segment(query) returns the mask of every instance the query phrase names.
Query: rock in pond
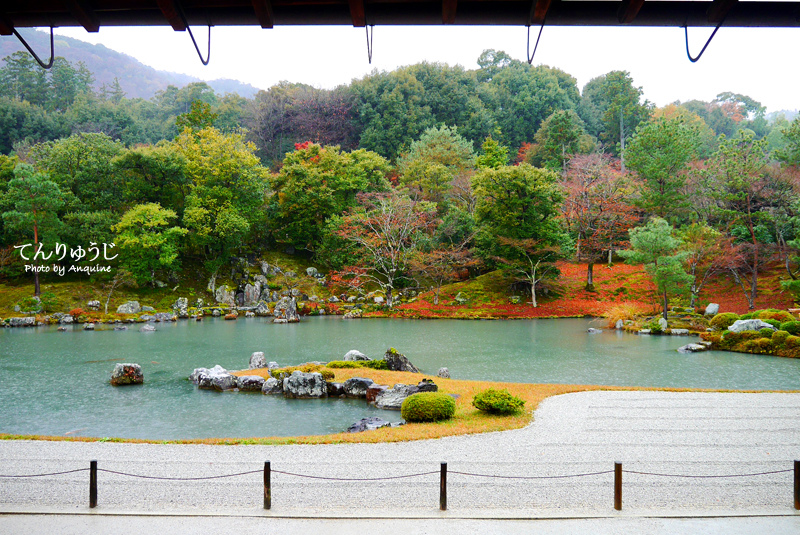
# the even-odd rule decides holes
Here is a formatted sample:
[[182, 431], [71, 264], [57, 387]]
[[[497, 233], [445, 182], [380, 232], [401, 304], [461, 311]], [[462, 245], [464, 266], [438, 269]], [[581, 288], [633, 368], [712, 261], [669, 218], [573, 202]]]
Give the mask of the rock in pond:
[[419, 389], [414, 385], [396, 384], [390, 389], [385, 390], [375, 399], [375, 406], [378, 408], [388, 410], [401, 410], [402, 402], [409, 396], [415, 393], [419, 392]]
[[142, 326], [139, 330], [139, 332], [145, 333], [146, 332], [155, 332], [156, 328], [152, 325], [147, 324]]
[[422, 373], [416, 366], [411, 363], [409, 359], [399, 352], [394, 348], [391, 348], [384, 354], [384, 360], [386, 361], [388, 369], [392, 371], [401, 371], [417, 373]]
[[136, 384], [143, 384], [143, 374], [141, 366], [139, 364], [131, 363], [117, 363], [111, 375], [111, 384], [114, 386], [118, 386]]
[[283, 382], [278, 380], [273, 377], [270, 377], [264, 382], [261, 390], [262, 394], [269, 395], [283, 395]]
[[375, 382], [371, 379], [358, 377], [354, 377], [345, 381], [344, 388], [345, 396], [353, 398], [366, 398], [367, 389]]
[[622, 319], [618, 319], [615, 325], [615, 329], [618, 330], [622, 330], [624, 326], [624, 323]]
[[249, 363], [249, 369], [254, 369], [265, 368], [267, 367], [267, 363], [264, 352], [252, 352]]
[[31, 327], [36, 325], [36, 321], [35, 317], [31, 316], [32, 317], [14, 317], [8, 318], [9, 324], [12, 327]]
[[93, 323], [85, 323], [83, 327], [83, 330], [87, 331], [91, 330], [91, 331], [95, 330], [95, 324]]
[[237, 380], [237, 387], [240, 391], [253, 392], [258, 392], [262, 391], [263, 386], [265, 382], [264, 378], [259, 376], [240, 376]]
[[364, 418], [348, 427], [347, 432], [352, 433], [375, 430], [384, 427], [389, 427], [393, 424], [379, 417], [367, 417], [369, 418]]
[[592, 334], [602, 333], [602, 331], [601, 329], [593, 328], [588, 328], [587, 331], [587, 333], [594, 333]]
[[448, 368], [446, 367], [441, 367], [436, 375], [441, 378], [451, 378], [451, 376]]
[[327, 397], [327, 389], [326, 382], [321, 373], [307, 373], [297, 370], [289, 376], [285, 378], [283, 382], [284, 397], [301, 399], [308, 398], [318, 398]]
[[381, 393], [389, 388], [388, 386], [384, 385], [374, 384], [374, 383], [368, 387], [366, 394], [366, 402], [370, 403], [374, 402]]
[[328, 397], [338, 397], [345, 396], [344, 384], [335, 382], [327, 382]]
[[367, 361], [372, 360], [364, 354], [357, 350], [350, 350], [344, 355], [343, 360], [346, 361]]
[[682, 353], [692, 353], [706, 351], [709, 349], [709, 346], [703, 344], [695, 343], [691, 343], [686, 345], [682, 346], [677, 349], [677, 352]]
[[274, 318], [273, 323], [298, 323], [300, 320], [297, 310], [296, 298], [292, 297], [282, 297], [276, 304], [274, 308]]
[[138, 301], [129, 301], [117, 307], [117, 314], [137, 314], [141, 311], [141, 307]]

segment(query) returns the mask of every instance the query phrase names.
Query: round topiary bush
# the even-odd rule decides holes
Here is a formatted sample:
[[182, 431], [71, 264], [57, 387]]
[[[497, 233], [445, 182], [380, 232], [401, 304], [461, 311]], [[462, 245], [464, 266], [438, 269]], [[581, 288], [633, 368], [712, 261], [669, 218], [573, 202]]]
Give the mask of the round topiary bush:
[[788, 331], [778, 330], [772, 334], [772, 341], [777, 345], [784, 345], [789, 335]]
[[781, 324], [779, 328], [781, 331], [785, 331], [792, 335], [800, 335], [800, 321], [788, 321]]
[[760, 310], [753, 313], [753, 317], [767, 321], [772, 320], [777, 320], [780, 322], [794, 321], [797, 319], [792, 314], [787, 311], [783, 310], [771, 309], [767, 309], [763, 310]]
[[407, 397], [403, 402], [401, 406], [401, 414], [404, 419], [409, 422], [430, 422], [444, 420], [454, 417], [456, 406], [454, 398], [448, 394], [436, 392], [420, 392]]
[[736, 321], [741, 318], [737, 314], [728, 312], [729, 313], [720, 313], [713, 317], [710, 323], [711, 327], [717, 330], [725, 330], [729, 327]]
[[518, 397], [512, 395], [506, 390], [487, 389], [486, 391], [480, 392], [474, 396], [472, 403], [478, 410], [492, 414], [506, 415], [516, 413], [524, 409], [525, 401]]
[[759, 330], [759, 332], [762, 338], [772, 338], [774, 332], [777, 332], [771, 329], [767, 328], [764, 328]]

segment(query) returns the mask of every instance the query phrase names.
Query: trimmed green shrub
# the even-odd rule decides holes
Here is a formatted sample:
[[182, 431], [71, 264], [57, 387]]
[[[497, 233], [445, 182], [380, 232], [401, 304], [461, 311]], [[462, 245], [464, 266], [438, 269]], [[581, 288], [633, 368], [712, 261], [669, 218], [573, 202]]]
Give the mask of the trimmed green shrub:
[[449, 419], [455, 415], [456, 405], [454, 398], [448, 394], [437, 392], [420, 392], [407, 397], [403, 402], [401, 406], [401, 414], [404, 419], [409, 422], [431, 422]]
[[740, 316], [739, 319], [745, 320], [754, 318], [755, 317], [755, 313], [754, 312], [750, 312]]
[[472, 405], [481, 411], [492, 414], [505, 415], [519, 413], [524, 407], [525, 401], [518, 397], [514, 396], [507, 390], [488, 389], [475, 395], [472, 401]]
[[786, 338], [785, 343], [786, 347], [796, 347], [800, 346], [800, 337], [792, 335], [790, 335]]
[[764, 329], [760, 329], [759, 333], [762, 338], [767, 338], [771, 339], [773, 335], [774, 332], [777, 332], [771, 329], [767, 328], [762, 328]]
[[777, 330], [772, 335], [772, 341], [777, 345], [784, 345], [788, 337], [790, 336], [788, 332], [783, 330]]
[[795, 321], [797, 318], [787, 311], [783, 310], [773, 309], [767, 309], [765, 310], [760, 310], [753, 313], [753, 317], [761, 319], [772, 323], [768, 320], [777, 320], [780, 322]]
[[788, 333], [795, 336], [800, 335], [800, 321], [789, 321], [787, 322], [781, 323], [779, 329]]
[[773, 326], [777, 329], [779, 329], [781, 324], [781, 321], [776, 319], [763, 319], [761, 320]]
[[340, 369], [349, 369], [366, 368], [378, 370], [388, 370], [387, 362], [381, 358], [380, 360], [360, 361], [332, 361], [325, 365], [329, 368]]
[[725, 330], [729, 327], [736, 321], [741, 318], [737, 314], [728, 312], [726, 313], [720, 313], [713, 317], [710, 323], [711, 328], [718, 330]]

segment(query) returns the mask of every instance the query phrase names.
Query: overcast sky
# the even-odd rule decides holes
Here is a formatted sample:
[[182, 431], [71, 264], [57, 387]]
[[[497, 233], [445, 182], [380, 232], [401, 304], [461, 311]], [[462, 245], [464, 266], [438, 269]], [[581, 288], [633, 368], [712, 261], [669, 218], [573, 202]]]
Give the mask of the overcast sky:
[[[206, 80], [229, 77], [265, 89], [280, 81], [302, 82], [321, 88], [331, 88], [364, 76], [374, 69], [390, 71], [398, 67], [423, 61], [462, 65], [468, 69], [476, 68], [478, 55], [485, 49], [503, 50], [516, 59], [526, 59], [526, 27], [489, 26], [483, 27], [447, 26], [411, 27], [378, 26], [374, 28], [373, 64], [368, 63], [365, 28], [343, 27], [283, 27], [266, 30], [255, 27], [214, 27], [211, 34], [211, 62], [203, 67], [186, 32], [175, 32], [168, 27], [103, 27], [93, 35], [80, 28], [57, 29], [57, 33], [105, 46], [127, 54], [156, 69], [188, 74]], [[629, 71], [647, 99], [659, 106], [678, 100], [712, 100], [719, 92], [728, 91], [749, 95], [773, 111], [799, 108], [800, 71], [796, 65], [800, 45], [800, 32], [796, 29], [747, 29], [721, 28], [698, 63], [691, 63], [686, 56], [683, 28], [608, 28], [545, 27], [534, 62], [562, 69], [576, 78], [580, 89], [592, 78], [616, 69]], [[690, 49], [696, 56], [713, 29], [709, 28], [690, 29]], [[207, 27], [192, 28], [204, 56], [207, 44]], [[531, 28], [532, 48], [539, 28]]]

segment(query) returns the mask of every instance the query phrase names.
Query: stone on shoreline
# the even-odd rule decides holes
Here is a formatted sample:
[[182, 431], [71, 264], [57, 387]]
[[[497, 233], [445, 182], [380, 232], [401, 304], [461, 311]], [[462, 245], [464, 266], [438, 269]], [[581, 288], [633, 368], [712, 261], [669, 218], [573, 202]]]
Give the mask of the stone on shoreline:
[[391, 348], [384, 354], [384, 360], [386, 361], [388, 369], [392, 371], [401, 371], [417, 373], [422, 373], [416, 366], [411, 363], [409, 359], [399, 352], [394, 348]]
[[284, 397], [289, 398], [301, 399], [308, 398], [318, 398], [327, 397], [327, 389], [326, 382], [321, 373], [308, 373], [296, 370], [290, 376], [285, 378], [283, 382]]

